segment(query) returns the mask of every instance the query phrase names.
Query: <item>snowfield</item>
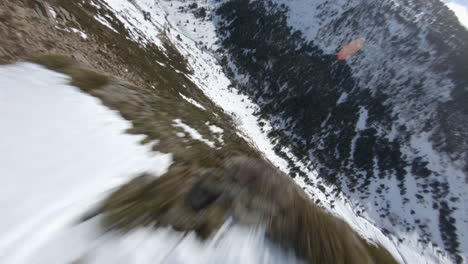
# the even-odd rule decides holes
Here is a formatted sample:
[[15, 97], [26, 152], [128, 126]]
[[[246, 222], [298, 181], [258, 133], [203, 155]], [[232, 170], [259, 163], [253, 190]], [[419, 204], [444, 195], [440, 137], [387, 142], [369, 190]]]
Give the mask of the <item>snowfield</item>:
[[30, 63], [20, 63], [14, 65], [0, 66], [0, 118], [2, 122], [0, 137], [2, 180], [0, 195], [0, 206], [2, 213], [0, 224], [0, 263], [32, 263], [32, 258], [37, 262], [36, 250], [51, 237], [70, 227], [87, 210], [114, 188], [126, 182], [132, 177], [146, 171], [159, 175], [165, 172], [172, 161], [172, 155], [150, 152], [149, 147], [138, 144], [142, 137], [122, 133], [131, 125], [115, 112], [104, 107], [96, 98], [80, 92], [78, 88], [68, 85], [69, 77]]
[[[249, 264], [264, 263], [300, 263], [292, 253], [284, 252], [264, 239], [263, 230], [254, 230], [234, 224], [229, 219], [213, 238], [202, 244], [192, 232], [185, 236], [168, 228], [159, 230], [141, 228], [126, 234], [104, 233], [99, 224], [100, 216], [80, 224], [79, 219], [87, 212], [92, 209], [114, 188], [145, 171], [160, 175], [166, 172], [172, 161], [172, 155], [149, 151], [151, 146], [138, 144], [143, 137], [122, 133], [131, 125], [115, 112], [106, 108], [95, 98], [81, 92], [78, 88], [68, 85], [69, 77], [30, 63], [20, 63], [0, 67], [0, 117], [3, 122], [0, 137], [2, 180], [0, 195], [0, 206], [2, 213], [0, 224], [0, 263], [28, 264], [32, 263], [45, 264], [55, 263], [60, 264], [81, 261], [85, 263], [124, 263], [128, 264], [179, 263], [226, 263], [230, 264], [245, 263]], [[220, 128], [212, 126], [215, 133], [221, 133]]]

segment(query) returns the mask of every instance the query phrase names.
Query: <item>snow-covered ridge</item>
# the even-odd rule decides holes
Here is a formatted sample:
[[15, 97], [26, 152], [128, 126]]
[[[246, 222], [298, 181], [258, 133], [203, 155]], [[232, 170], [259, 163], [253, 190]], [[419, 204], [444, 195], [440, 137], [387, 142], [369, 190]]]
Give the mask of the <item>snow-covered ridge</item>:
[[[132, 125], [116, 113], [102, 105], [98, 99], [83, 93], [78, 88], [68, 85], [69, 77], [30, 63], [20, 63], [0, 67], [0, 114], [2, 121], [2, 128], [0, 132], [2, 183], [0, 202], [2, 213], [0, 229], [0, 263], [68, 263], [77, 259], [85, 249], [92, 246], [91, 236], [97, 239], [97, 232], [93, 234], [97, 227], [74, 226], [84, 213], [107, 195], [114, 188], [143, 172], [151, 172], [158, 176], [165, 173], [172, 161], [171, 154], [152, 152], [150, 147], [139, 144], [142, 137], [123, 133]], [[75, 235], [71, 241], [67, 235], [71, 233]], [[56, 258], [62, 258], [62, 262]]]

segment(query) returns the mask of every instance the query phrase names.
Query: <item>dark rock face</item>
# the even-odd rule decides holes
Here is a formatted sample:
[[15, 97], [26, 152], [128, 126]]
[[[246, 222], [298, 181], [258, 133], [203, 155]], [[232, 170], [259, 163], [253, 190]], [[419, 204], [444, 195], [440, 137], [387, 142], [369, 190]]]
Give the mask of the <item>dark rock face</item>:
[[215, 172], [209, 171], [205, 173], [204, 177], [192, 186], [188, 193], [186, 200], [186, 203], [190, 205], [190, 207], [196, 211], [202, 210], [210, 205], [216, 201], [221, 195], [221, 191], [215, 186], [211, 186], [207, 179]]
[[[450, 196], [461, 196], [460, 186], [449, 185], [453, 179], [468, 176], [468, 137], [466, 100], [468, 95], [468, 76], [461, 73], [468, 72], [468, 33], [444, 5], [438, 1], [351, 1], [343, 4], [342, 10], [334, 10], [336, 5], [327, 1], [315, 6], [316, 24], [318, 40], [307, 38], [288, 24], [288, 1], [262, 1], [228, 0], [218, 8], [218, 32], [222, 40], [222, 47], [230, 55], [224, 59], [227, 72], [243, 91], [251, 96], [261, 106], [262, 114], [274, 122], [277, 128], [287, 139], [286, 144], [291, 144], [299, 158], [312, 160], [321, 177], [334, 184], [348, 195], [383, 206], [372, 209], [385, 219], [390, 213], [398, 215], [402, 210], [435, 210], [434, 215], [439, 215], [439, 230], [429, 230], [416, 219], [399, 218], [397, 225], [404, 229], [416, 230], [429, 243], [440, 231], [444, 248], [460, 262], [457, 230], [465, 219], [455, 219], [452, 214], [460, 205], [449, 201]], [[329, 45], [343, 45], [357, 35], [364, 35], [370, 45], [348, 61], [337, 61], [335, 55], [327, 54], [323, 47]], [[401, 205], [393, 201], [385, 185], [379, 183], [384, 180], [394, 183], [401, 197]], [[461, 168], [457, 177], [446, 166]], [[422, 145], [430, 146], [435, 150], [427, 153]], [[416, 182], [417, 188], [408, 188], [408, 182]], [[430, 186], [444, 186], [444, 192]], [[445, 161], [438, 164], [435, 159]]]

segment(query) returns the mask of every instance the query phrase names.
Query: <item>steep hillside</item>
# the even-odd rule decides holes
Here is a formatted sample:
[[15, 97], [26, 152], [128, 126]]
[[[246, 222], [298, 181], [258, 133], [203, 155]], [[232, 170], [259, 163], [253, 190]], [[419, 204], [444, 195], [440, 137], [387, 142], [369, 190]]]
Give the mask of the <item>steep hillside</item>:
[[[301, 158], [310, 159], [322, 178], [361, 205], [364, 213], [398, 236], [414, 231], [421, 236], [420, 243], [443, 247], [460, 263], [467, 246], [465, 232], [467, 225], [466, 211], [467, 149], [467, 122], [468, 114], [466, 106], [468, 80], [465, 73], [467, 69], [468, 32], [458, 22], [455, 16], [440, 1], [343, 1], [339, 2], [317, 1], [227, 1], [217, 9], [219, 33], [222, 37], [221, 46], [230, 54], [226, 59], [228, 73], [261, 107], [262, 111], [289, 140]], [[359, 37], [366, 40], [364, 48], [355, 56], [345, 61], [338, 61], [335, 54], [348, 42]]]

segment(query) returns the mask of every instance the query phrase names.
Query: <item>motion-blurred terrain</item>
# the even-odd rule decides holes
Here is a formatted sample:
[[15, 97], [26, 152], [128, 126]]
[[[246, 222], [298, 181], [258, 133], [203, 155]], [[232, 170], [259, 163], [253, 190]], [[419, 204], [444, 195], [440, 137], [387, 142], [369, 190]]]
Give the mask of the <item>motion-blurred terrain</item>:
[[440, 0], [380, 1], [276, 1], [52, 0], [4, 0], [0, 4], [0, 97], [2, 172], [4, 183], [0, 193], [0, 263], [462, 263], [467, 261], [467, 136], [466, 121], [468, 32]]

